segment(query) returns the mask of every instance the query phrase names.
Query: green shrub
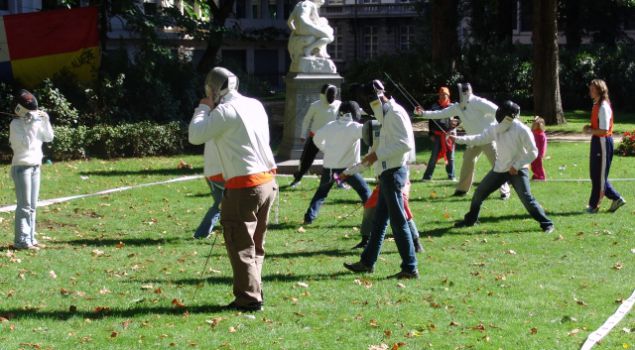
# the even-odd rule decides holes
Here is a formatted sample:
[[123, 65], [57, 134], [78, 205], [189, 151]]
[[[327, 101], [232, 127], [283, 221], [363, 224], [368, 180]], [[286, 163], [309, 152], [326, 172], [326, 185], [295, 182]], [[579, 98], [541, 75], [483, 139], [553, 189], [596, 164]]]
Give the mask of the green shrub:
[[63, 93], [56, 87], [51, 79], [45, 79], [41, 85], [41, 86], [35, 89], [34, 93], [37, 97], [40, 108], [48, 113], [51, 118], [51, 122], [53, 125], [64, 126], [76, 126], [81, 124], [79, 118], [79, 112], [67, 99]]

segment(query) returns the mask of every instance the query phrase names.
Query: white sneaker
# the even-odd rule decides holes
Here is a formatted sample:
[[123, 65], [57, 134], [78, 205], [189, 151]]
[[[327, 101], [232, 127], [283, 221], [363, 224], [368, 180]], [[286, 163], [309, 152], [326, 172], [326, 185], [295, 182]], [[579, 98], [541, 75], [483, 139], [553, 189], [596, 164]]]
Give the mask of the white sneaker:
[[622, 198], [624, 197], [621, 197], [616, 200], [613, 200], [611, 205], [608, 211], [610, 212], [614, 212], [622, 206], [626, 204], [626, 201]]

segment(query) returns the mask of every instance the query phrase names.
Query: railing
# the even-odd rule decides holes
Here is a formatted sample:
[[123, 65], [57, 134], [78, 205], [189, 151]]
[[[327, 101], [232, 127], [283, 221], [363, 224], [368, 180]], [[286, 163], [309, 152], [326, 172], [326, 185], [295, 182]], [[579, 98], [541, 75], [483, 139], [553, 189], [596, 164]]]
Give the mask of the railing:
[[328, 18], [370, 17], [409, 17], [418, 15], [413, 3], [404, 3], [402, 4], [369, 4], [347, 5], [339, 5], [323, 6], [320, 10], [321, 15]]

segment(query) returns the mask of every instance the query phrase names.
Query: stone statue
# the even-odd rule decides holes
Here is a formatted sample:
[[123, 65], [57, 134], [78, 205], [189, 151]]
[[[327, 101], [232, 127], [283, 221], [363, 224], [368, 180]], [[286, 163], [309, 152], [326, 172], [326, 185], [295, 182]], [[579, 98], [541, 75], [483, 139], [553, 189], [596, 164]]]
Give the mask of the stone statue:
[[336, 68], [326, 50], [327, 45], [334, 41], [334, 32], [327, 19], [319, 16], [319, 8], [324, 4], [324, 0], [303, 0], [297, 3], [289, 17], [287, 23], [292, 32], [289, 39], [288, 48], [292, 62], [290, 68], [290, 72], [318, 73], [336, 73]]

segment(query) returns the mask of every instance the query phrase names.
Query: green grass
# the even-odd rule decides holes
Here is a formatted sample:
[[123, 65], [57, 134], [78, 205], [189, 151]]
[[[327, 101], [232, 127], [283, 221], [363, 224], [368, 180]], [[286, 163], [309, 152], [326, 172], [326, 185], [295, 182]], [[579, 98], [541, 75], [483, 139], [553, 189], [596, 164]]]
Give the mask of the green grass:
[[[551, 132], [566, 133], [581, 133], [583, 126], [590, 123], [590, 110], [586, 111], [582, 110], [576, 110], [574, 111], [565, 112], [565, 117], [568, 123], [560, 125], [547, 126], [547, 131]], [[630, 113], [615, 111], [614, 120], [614, 132], [621, 134], [626, 131], [632, 132], [635, 128], [635, 113]], [[523, 120], [527, 120], [531, 119], [531, 116], [523, 116]]]
[[[0, 349], [34, 348], [73, 349], [189, 348], [200, 349], [368, 349], [370, 345], [407, 343], [401, 349], [578, 349], [586, 336], [600, 326], [618, 307], [616, 300], [627, 298], [635, 286], [635, 227], [635, 182], [615, 182], [615, 186], [630, 203], [615, 214], [582, 215], [590, 189], [589, 182], [559, 182], [531, 183], [534, 194], [557, 224], [555, 234], [545, 236], [527, 215], [515, 195], [506, 203], [493, 198], [485, 202], [480, 225], [469, 229], [451, 229], [451, 224], [466, 212], [470, 199], [450, 197], [454, 185], [445, 181], [413, 184], [411, 203], [426, 251], [419, 256], [421, 280], [400, 282], [384, 278], [398, 270], [400, 260], [393, 241], [386, 242], [374, 274], [356, 275], [346, 272], [341, 263], [357, 261], [359, 252], [349, 250], [357, 241], [361, 214], [353, 191], [333, 190], [315, 223], [298, 233], [299, 225], [318, 180], [306, 178], [299, 189], [281, 191], [279, 225], [270, 224], [264, 273], [266, 308], [254, 318], [219, 309], [231, 300], [231, 270], [220, 236], [206, 271], [201, 272], [212, 241], [193, 241], [190, 236], [209, 205], [208, 189], [202, 180], [137, 189], [101, 197], [94, 197], [41, 208], [38, 215], [40, 239], [49, 246], [38, 253], [20, 251], [10, 254], [6, 247], [12, 240], [12, 214], [0, 214], [3, 247], [0, 253], [0, 316], [9, 319], [0, 321]], [[112, 187], [156, 181], [191, 172], [175, 169], [181, 157], [59, 163], [43, 167], [42, 198], [93, 192]], [[546, 168], [550, 179], [587, 179], [588, 144], [551, 143]], [[634, 337], [621, 329], [635, 329], [635, 316], [631, 312], [596, 349], [635, 347]], [[633, 178], [635, 158], [614, 158], [612, 178]], [[1, 166], [1, 204], [14, 202], [7, 166]], [[199, 156], [182, 158], [197, 169], [203, 165]], [[488, 170], [489, 164], [483, 159], [478, 163], [478, 179]], [[437, 168], [436, 179], [444, 178], [442, 166]], [[421, 171], [414, 170], [411, 178], [421, 178]], [[172, 303], [175, 299], [186, 306], [180, 309]], [[428, 154], [422, 151], [418, 158], [427, 160]], [[288, 183], [290, 178], [278, 178], [280, 184]]]

